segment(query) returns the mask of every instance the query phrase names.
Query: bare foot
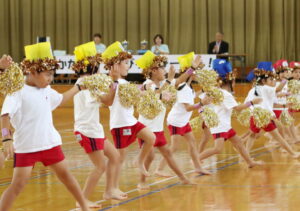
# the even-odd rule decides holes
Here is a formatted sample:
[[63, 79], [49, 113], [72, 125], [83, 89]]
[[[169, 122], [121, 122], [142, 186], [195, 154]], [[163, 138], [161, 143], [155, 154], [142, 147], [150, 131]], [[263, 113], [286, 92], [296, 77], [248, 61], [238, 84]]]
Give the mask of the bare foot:
[[265, 163], [262, 161], [252, 161], [249, 165], [248, 163], [248, 168], [252, 168], [256, 166], [264, 165]]
[[159, 170], [156, 170], [154, 174], [157, 176], [162, 177], [172, 177], [173, 175], [167, 173]]
[[105, 193], [103, 194], [103, 198], [106, 200], [123, 200], [127, 199], [127, 193], [125, 197], [124, 194], [122, 194], [117, 191], [113, 191], [110, 193]]
[[300, 152], [295, 152], [297, 153], [293, 153], [292, 157], [295, 158], [299, 158], [300, 156]]
[[150, 187], [147, 183], [141, 182], [137, 185], [137, 188], [140, 190], [149, 190], [150, 188]]
[[210, 175], [213, 174], [209, 171], [202, 168], [198, 169], [195, 169], [195, 172], [201, 174], [206, 175]]
[[196, 183], [191, 182], [189, 179], [185, 178], [180, 180], [182, 181], [180, 183], [183, 185], [196, 185]]
[[[87, 204], [89, 208], [100, 208], [103, 206], [94, 202], [92, 202], [88, 200], [87, 199]], [[79, 208], [80, 208], [80, 206], [78, 202], [76, 202], [76, 207]]]

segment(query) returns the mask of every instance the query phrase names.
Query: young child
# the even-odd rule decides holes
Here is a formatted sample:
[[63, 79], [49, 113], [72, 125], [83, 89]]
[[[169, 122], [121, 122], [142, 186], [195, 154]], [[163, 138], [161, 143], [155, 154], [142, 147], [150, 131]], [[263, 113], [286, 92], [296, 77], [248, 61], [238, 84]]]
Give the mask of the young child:
[[[12, 58], [10, 56], [4, 55], [0, 58], [0, 75], [1, 73], [2, 72], [6, 70], [4, 69], [8, 69], [13, 62]], [[5, 157], [2, 150], [3, 150], [1, 146], [0, 148], [0, 170], [3, 167], [4, 163]]]
[[[120, 42], [116, 42], [111, 45], [103, 52], [102, 57], [105, 64], [105, 68], [109, 70], [110, 75], [114, 81], [114, 83], [109, 93], [101, 96], [101, 102], [109, 106], [110, 112], [110, 127], [112, 135], [114, 140], [115, 146], [118, 150], [120, 154], [120, 165], [118, 169], [117, 178], [120, 178], [120, 173], [121, 167], [125, 159], [127, 153], [126, 148], [131, 144], [138, 138], [144, 140], [144, 143], [139, 155], [138, 163], [138, 167], [141, 173], [146, 176], [150, 176], [144, 164], [146, 159], [148, 155], [152, 149], [155, 141], [155, 136], [151, 130], [141, 123], [134, 117], [134, 110], [133, 106], [127, 108], [121, 105], [119, 95], [118, 96], [119, 89], [119, 85], [129, 83], [123, 78], [127, 76], [129, 68], [131, 67], [131, 60], [132, 56], [128, 53], [124, 51]], [[118, 187], [118, 183], [116, 186]]]
[[232, 95], [235, 77], [232, 71], [231, 63], [223, 59], [216, 59], [213, 66], [219, 75], [219, 79], [220, 89], [222, 91], [224, 98], [223, 102], [219, 104], [221, 105], [211, 104], [210, 106], [214, 111], [217, 115], [219, 120], [219, 125], [216, 127], [210, 128], [210, 132], [215, 140], [215, 144], [214, 147], [204, 150], [199, 156], [199, 160], [201, 161], [213, 155], [218, 154], [222, 151], [225, 141], [229, 140], [241, 155], [247, 163], [249, 168], [251, 168], [260, 163], [251, 159], [249, 154], [246, 150], [240, 138], [232, 127], [231, 123], [231, 119], [232, 111], [235, 110], [240, 111], [249, 107], [253, 104], [259, 103], [262, 99], [256, 98], [251, 101], [244, 104], [238, 105], [238, 104]]
[[[187, 142], [189, 149], [189, 153], [192, 159], [196, 173], [205, 174], [211, 174], [202, 168], [198, 159], [198, 156], [196, 148], [195, 138], [193, 134], [192, 129], [189, 123], [190, 118], [193, 110], [198, 110], [202, 106], [210, 103], [210, 98], [206, 97], [200, 103], [194, 104], [194, 99], [196, 95], [192, 87], [192, 82], [195, 78], [196, 75], [192, 74], [185, 82], [180, 84], [178, 88], [177, 95], [177, 100], [168, 115], [167, 120], [169, 130], [171, 138], [171, 151], [172, 153], [176, 151], [178, 147], [179, 142], [182, 136]], [[187, 71], [190, 72], [192, 69], [193, 54], [188, 54], [178, 58], [183, 73]], [[163, 175], [163, 173], [166, 163], [164, 158], [160, 163], [156, 173]], [[187, 63], [189, 65], [183, 65]]]
[[[289, 71], [288, 62], [285, 60], [279, 60], [275, 62], [273, 66], [275, 70], [277, 76], [276, 87], [280, 86], [280, 84], [285, 82], [285, 84], [281, 91], [276, 93], [276, 98], [273, 112], [274, 111], [276, 118], [275, 122], [279, 132], [283, 138], [288, 139], [290, 143], [294, 142], [297, 138], [298, 137], [293, 137], [293, 135], [290, 130], [289, 127], [285, 126], [280, 122], [280, 118], [281, 114], [284, 110], [288, 110], [289, 109], [285, 106], [287, 103], [286, 98], [290, 95], [288, 91], [288, 87], [286, 82], [289, 78]], [[279, 105], [279, 106], [276, 105], [280, 104]]]
[[[53, 79], [53, 75], [58, 66], [58, 61], [53, 59], [50, 43], [46, 42], [29, 46], [25, 46], [26, 59], [22, 62], [22, 67], [26, 75], [26, 84], [22, 89], [9, 96], [6, 96], [2, 109], [1, 118], [3, 145], [7, 158], [14, 157], [14, 169], [13, 178], [10, 186], [3, 192], [0, 202], [0, 210], [5, 211], [10, 209], [13, 203], [24, 187], [31, 174], [33, 167], [36, 162], [42, 162], [45, 166], [49, 166], [78, 202], [82, 210], [86, 211], [89, 210], [87, 201], [85, 200], [78, 183], [67, 168], [67, 164], [64, 160], [64, 155], [60, 145], [62, 144], [60, 135], [54, 127], [52, 117], [52, 111], [73, 97], [81, 89], [81, 85], [76, 85], [66, 92], [62, 94], [58, 93], [49, 86]], [[11, 123], [15, 130], [12, 138], [9, 128]]]
[[[94, 170], [89, 175], [85, 183], [83, 190], [83, 194], [87, 198], [91, 195], [103, 173], [106, 169], [106, 189], [103, 195], [106, 200], [112, 199], [121, 200], [127, 198], [119, 193], [114, 186], [118, 166], [119, 156], [118, 152], [108, 139], [106, 139], [102, 125], [100, 123], [99, 114], [99, 108], [101, 104], [99, 100], [91, 96], [90, 90], [84, 90], [74, 95], [74, 117], [75, 121], [74, 128], [75, 135], [78, 142], [82, 146], [92, 162], [94, 166]], [[101, 55], [97, 53], [94, 42], [90, 42], [76, 47], [74, 53], [77, 62], [73, 65], [73, 69], [80, 78], [78, 79], [77, 83], [80, 83], [84, 77], [97, 73], [101, 60]], [[105, 156], [109, 158], [106, 166]], [[84, 53], [84, 57], [81, 57], [82, 53]]]
[[[143, 69], [143, 75], [147, 78], [143, 85], [143, 86], [153, 90], [163, 97], [164, 93], [161, 89], [167, 84], [173, 86], [175, 86], [188, 78], [192, 72], [188, 73], [182, 74], [181, 77], [176, 80], [174, 79], [175, 73], [174, 66], [171, 66], [168, 75], [168, 79], [165, 79], [165, 66], [167, 62], [167, 58], [163, 56], [157, 56], [150, 51], [147, 51], [143, 56], [136, 61], [137, 66]], [[169, 166], [176, 174], [180, 179], [183, 184], [190, 184], [190, 182], [182, 172], [179, 168], [170, 150], [167, 146], [167, 141], [164, 134], [164, 122], [166, 111], [165, 105], [162, 111], [153, 119], [148, 119], [141, 115], [139, 115], [139, 121], [145, 125], [155, 134], [156, 138], [154, 146], [158, 149], [164, 158], [167, 162]], [[146, 160], [145, 166], [148, 171], [151, 164], [154, 159], [155, 154], [153, 149], [148, 156]], [[140, 181], [138, 185], [138, 189], [148, 189], [149, 187], [146, 183], [146, 177], [143, 175], [140, 176]], [[201, 61], [199, 55], [194, 62], [194, 66], [198, 67]], [[143, 140], [142, 139], [138, 140], [141, 147], [143, 144]], [[160, 176], [165, 176], [163, 175], [157, 175]]]
[[[276, 93], [281, 91], [287, 82], [283, 80], [279, 86], [275, 87], [274, 75], [272, 71], [272, 62], [265, 62], [263, 69], [255, 69], [252, 75], [252, 78], [256, 78], [256, 86], [252, 88], [249, 92], [245, 102], [251, 102], [254, 98], [258, 97], [262, 98], [262, 102], [256, 106], [260, 107], [267, 110], [272, 114], [274, 114], [272, 118], [275, 118], [275, 114], [273, 112], [273, 106], [276, 99]], [[299, 158], [300, 154], [294, 151], [291, 147], [286, 141], [280, 134], [275, 123], [272, 119], [269, 124], [263, 128], [258, 128], [254, 123], [254, 119], [255, 118], [251, 117], [250, 124], [250, 134], [247, 139], [247, 143], [246, 147], [249, 153], [257, 136], [256, 134], [260, 133], [261, 129], [267, 132], [271, 135], [272, 139], [276, 140], [289, 154], [295, 158]]]

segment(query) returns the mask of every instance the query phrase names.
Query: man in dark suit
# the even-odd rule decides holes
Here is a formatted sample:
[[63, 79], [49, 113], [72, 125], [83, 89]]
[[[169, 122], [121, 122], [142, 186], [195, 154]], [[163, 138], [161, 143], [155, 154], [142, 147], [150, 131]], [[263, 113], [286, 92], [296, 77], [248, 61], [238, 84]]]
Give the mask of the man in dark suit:
[[208, 50], [208, 54], [221, 54], [228, 53], [229, 51], [229, 44], [227, 42], [223, 41], [223, 35], [224, 37], [223, 33], [219, 32], [217, 32], [216, 35], [216, 41], [209, 43]]

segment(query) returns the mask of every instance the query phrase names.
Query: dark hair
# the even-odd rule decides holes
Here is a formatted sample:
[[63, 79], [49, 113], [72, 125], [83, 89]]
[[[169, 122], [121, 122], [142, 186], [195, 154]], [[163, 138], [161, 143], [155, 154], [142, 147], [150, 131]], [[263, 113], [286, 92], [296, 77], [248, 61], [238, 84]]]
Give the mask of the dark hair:
[[97, 37], [101, 39], [102, 39], [102, 35], [99, 33], [95, 33], [93, 36], [94, 38]]
[[153, 42], [154, 40], [154, 44], [157, 44], [155, 42], [156, 38], [160, 38], [161, 39], [161, 43], [164, 44], [164, 39], [162, 35], [160, 34], [156, 34], [154, 37]]
[[76, 72], [77, 76], [86, 75], [86, 74], [88, 75], [92, 75], [97, 73], [99, 68], [99, 65], [95, 66], [88, 65], [86, 68], [86, 70], [81, 69], [78, 73], [78, 71]]

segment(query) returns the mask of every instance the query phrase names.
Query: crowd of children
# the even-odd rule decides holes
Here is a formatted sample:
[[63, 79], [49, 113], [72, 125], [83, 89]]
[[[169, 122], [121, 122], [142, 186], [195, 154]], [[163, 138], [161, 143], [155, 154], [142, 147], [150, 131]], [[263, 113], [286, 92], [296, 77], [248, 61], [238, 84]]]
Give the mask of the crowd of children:
[[[158, 101], [164, 105], [159, 113], [151, 120], [140, 113], [138, 119], [134, 115], [134, 106], [125, 107], [120, 100], [121, 86], [130, 83], [125, 79], [132, 64], [132, 56], [122, 48], [121, 43], [116, 42], [109, 46], [102, 54], [98, 54], [94, 43], [92, 42], [75, 47], [74, 52], [76, 59], [73, 69], [79, 77], [76, 84], [62, 95], [50, 87], [55, 72], [58, 67], [58, 62], [52, 55], [50, 42], [25, 46], [25, 59], [19, 64], [25, 76], [25, 84], [21, 89], [5, 97], [1, 112], [2, 150], [0, 150], [0, 168], [6, 159], [14, 158], [14, 170], [11, 185], [1, 194], [0, 211], [9, 211], [16, 198], [23, 189], [36, 162], [40, 162], [51, 169], [76, 199], [76, 206], [84, 210], [102, 207], [88, 200], [102, 175], [106, 173], [106, 184], [103, 199], [125, 200], [128, 196], [119, 187], [119, 182], [128, 147], [138, 139], [140, 149], [136, 163], [140, 173], [138, 189], [149, 189], [146, 178], [150, 176], [149, 169], [154, 159], [155, 148], [161, 153], [162, 158], [154, 173], [159, 176], [169, 176], [164, 171], [166, 164], [173, 170], [183, 184], [192, 183], [179, 167], [174, 156], [180, 141], [184, 137], [196, 173], [208, 175], [212, 173], [202, 167], [202, 160], [221, 152], [228, 139], [250, 168], [264, 164], [251, 158], [250, 151], [255, 140], [261, 135], [261, 130], [268, 132], [267, 137], [276, 142], [294, 158], [298, 158], [300, 154], [294, 150], [292, 144], [299, 141], [296, 127], [293, 122], [289, 125], [281, 123], [282, 115], [293, 115], [300, 110], [295, 105], [299, 99], [300, 93], [291, 92], [288, 82], [293, 80], [296, 85], [300, 78], [300, 63], [281, 60], [274, 63], [262, 61], [246, 78], [254, 83], [243, 104], [238, 104], [234, 97], [235, 74], [228, 60], [216, 59], [213, 64], [214, 70], [218, 76], [214, 89], [223, 97], [217, 104], [215, 98], [204, 89], [196, 92], [193, 87], [203, 66], [200, 56], [195, 56], [193, 52], [178, 58], [181, 67], [179, 76], [175, 78], [175, 69], [171, 64], [170, 71], [166, 72], [167, 57], [158, 56], [149, 51], [134, 62], [141, 68], [146, 79], [142, 86], [139, 86], [141, 96], [148, 91], [154, 92]], [[72, 98], [74, 102], [74, 132], [75, 138], [88, 156], [94, 167], [88, 176], [82, 190], [75, 178], [68, 169], [64, 154], [61, 148], [62, 140], [53, 123], [52, 111]], [[104, 63], [112, 81], [107, 91], [96, 96], [82, 83], [86, 78], [98, 73], [100, 63]], [[211, 109], [219, 124], [209, 128], [205, 121], [200, 123], [204, 132], [198, 144], [189, 121], [194, 110], [202, 117], [206, 108]], [[240, 112], [246, 109], [253, 111], [249, 117], [249, 131], [240, 137], [231, 124], [233, 111]], [[99, 108], [102, 103], [110, 109], [109, 125], [114, 144], [107, 139], [100, 119]], [[164, 125], [167, 110], [163, 102], [174, 102], [166, 119], [171, 139], [169, 145], [165, 136]], [[14, 63], [11, 57], [4, 55], [0, 60], [0, 75]], [[258, 124], [262, 117], [257, 114], [256, 109], [262, 109], [270, 120], [265, 125]], [[206, 144], [212, 136], [214, 140], [214, 146], [206, 149]], [[288, 97], [294, 97], [295, 101], [289, 102]], [[169, 91], [172, 86], [176, 93]], [[195, 99], [201, 102], [195, 103]]]

